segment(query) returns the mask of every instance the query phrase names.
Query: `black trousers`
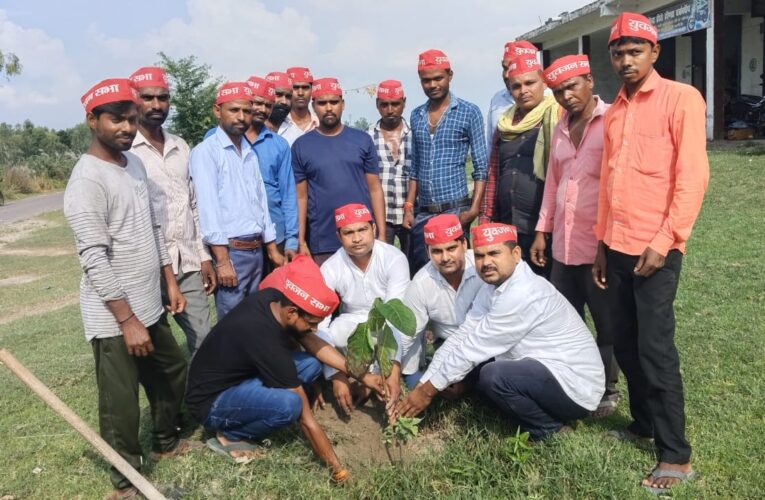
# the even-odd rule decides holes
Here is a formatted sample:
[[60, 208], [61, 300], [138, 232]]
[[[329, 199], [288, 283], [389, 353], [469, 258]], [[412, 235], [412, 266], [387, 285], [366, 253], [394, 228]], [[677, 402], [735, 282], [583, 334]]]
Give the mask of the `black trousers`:
[[618, 380], [619, 368], [614, 358], [614, 346], [613, 323], [608, 303], [607, 291], [598, 288], [593, 281], [591, 272], [592, 264], [574, 265], [567, 265], [553, 259], [551, 274], [551, 282], [556, 288], [571, 304], [584, 321], [584, 308], [586, 304], [593, 319], [596, 331], [596, 341], [605, 370], [606, 380], [606, 388], [605, 397], [618, 393], [616, 386]]
[[615, 338], [614, 350], [616, 358], [626, 378], [629, 391], [631, 413], [634, 421], [629, 426], [630, 431], [641, 436], [653, 437], [659, 452], [660, 461], [678, 464], [686, 463], [690, 460], [691, 448], [685, 437], [684, 395], [678, 353], [674, 343], [675, 320], [673, 305], [678, 285], [683, 255], [677, 250], [669, 251], [664, 266], [647, 279], [636, 275], [632, 272], [639, 257], [607, 249], [607, 278], [609, 303], [613, 314]]
[[522, 254], [522, 258], [529, 266], [534, 273], [543, 277], [550, 281], [552, 257], [551, 251], [552, 245], [552, 240], [548, 239], [545, 251], [546, 263], [544, 267], [539, 267], [531, 261], [530, 254], [530, 250], [535, 238], [535, 234], [517, 233], [518, 240], [518, 244], [521, 248]]
[[401, 251], [408, 257], [409, 255], [409, 250], [410, 230], [399, 224], [393, 224], [389, 222], [386, 222], [386, 243], [393, 245], [396, 237], [398, 237]]

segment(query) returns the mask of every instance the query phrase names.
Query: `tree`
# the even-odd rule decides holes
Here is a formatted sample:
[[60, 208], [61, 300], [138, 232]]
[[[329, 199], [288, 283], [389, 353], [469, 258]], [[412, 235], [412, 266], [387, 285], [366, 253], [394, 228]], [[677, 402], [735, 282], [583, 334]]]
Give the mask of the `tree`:
[[166, 71], [172, 91], [170, 121], [169, 130], [185, 139], [192, 146], [202, 140], [206, 131], [217, 124], [212, 109], [218, 86], [221, 82], [221, 78], [212, 78], [210, 74], [210, 66], [206, 64], [198, 64], [195, 55], [179, 59], [173, 59], [162, 52], [158, 52], [161, 59], [160, 64]]
[[353, 122], [352, 127], [366, 132], [369, 129], [370, 125], [369, 121], [364, 117], [361, 117]]
[[6, 78], [8, 79], [12, 76], [20, 74], [22, 70], [22, 66], [19, 59], [15, 54], [11, 53], [4, 53], [0, 49], [0, 74], [5, 74]]

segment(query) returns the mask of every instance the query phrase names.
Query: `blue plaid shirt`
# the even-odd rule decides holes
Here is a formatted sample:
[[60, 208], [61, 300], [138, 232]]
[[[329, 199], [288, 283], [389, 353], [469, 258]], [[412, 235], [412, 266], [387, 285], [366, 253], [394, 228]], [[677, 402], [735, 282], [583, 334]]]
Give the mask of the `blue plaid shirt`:
[[417, 181], [419, 206], [456, 201], [469, 196], [465, 172], [465, 165], [468, 152], [472, 151], [473, 181], [487, 181], [487, 151], [482, 114], [477, 106], [450, 94], [450, 103], [432, 137], [429, 131], [427, 102], [412, 111], [410, 121], [413, 139], [412, 165], [410, 169], [409, 178]]

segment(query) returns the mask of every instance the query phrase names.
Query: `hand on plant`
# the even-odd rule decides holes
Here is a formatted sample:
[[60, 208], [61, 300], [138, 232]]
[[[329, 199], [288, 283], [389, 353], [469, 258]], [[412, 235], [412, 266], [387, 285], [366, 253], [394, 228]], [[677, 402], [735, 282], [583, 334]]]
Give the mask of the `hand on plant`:
[[397, 413], [404, 417], [413, 417], [419, 414], [427, 408], [435, 395], [438, 392], [429, 381], [424, 384], [418, 384], [415, 389], [410, 392], [405, 399], [398, 404]]
[[359, 380], [360, 382], [380, 395], [384, 395], [386, 389], [382, 381], [382, 376], [367, 372]]
[[314, 382], [312, 385], [312, 392], [313, 396], [311, 402], [311, 409], [314, 414], [320, 409], [324, 409], [326, 404], [323, 396], [322, 387], [320, 382]]
[[385, 382], [386, 392], [386, 412], [390, 422], [395, 422], [396, 418], [396, 409], [401, 393], [400, 376], [398, 371], [394, 370]]
[[350, 415], [354, 409], [349, 382], [345, 375], [339, 373], [332, 377], [333, 392], [336, 400], [341, 409], [346, 415]]

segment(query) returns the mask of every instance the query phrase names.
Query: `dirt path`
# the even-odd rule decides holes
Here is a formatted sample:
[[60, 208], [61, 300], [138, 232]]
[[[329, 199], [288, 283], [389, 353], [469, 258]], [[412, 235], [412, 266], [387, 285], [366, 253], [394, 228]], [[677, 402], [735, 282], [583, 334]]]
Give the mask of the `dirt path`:
[[27, 307], [22, 308], [0, 318], [0, 325], [4, 325], [23, 318], [43, 314], [64, 308], [65, 307], [79, 303], [79, 292], [75, 292], [53, 301], [37, 304]]
[[7, 203], [3, 206], [0, 206], [0, 226], [21, 220], [31, 218], [41, 214], [58, 210], [63, 208], [63, 191], [26, 198], [25, 199]]

